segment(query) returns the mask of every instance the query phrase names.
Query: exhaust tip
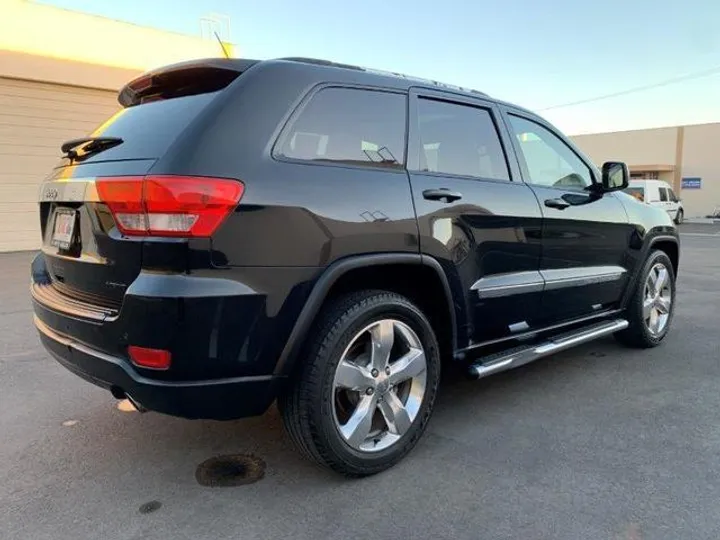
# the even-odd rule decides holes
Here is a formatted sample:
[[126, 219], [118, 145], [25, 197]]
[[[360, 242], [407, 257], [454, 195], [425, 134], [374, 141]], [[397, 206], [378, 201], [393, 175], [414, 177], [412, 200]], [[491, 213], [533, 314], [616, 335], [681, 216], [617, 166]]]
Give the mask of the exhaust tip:
[[148, 410], [139, 403], [131, 396], [128, 394], [126, 394], [126, 397], [129, 402], [133, 405], [138, 412], [143, 413], [147, 412]]

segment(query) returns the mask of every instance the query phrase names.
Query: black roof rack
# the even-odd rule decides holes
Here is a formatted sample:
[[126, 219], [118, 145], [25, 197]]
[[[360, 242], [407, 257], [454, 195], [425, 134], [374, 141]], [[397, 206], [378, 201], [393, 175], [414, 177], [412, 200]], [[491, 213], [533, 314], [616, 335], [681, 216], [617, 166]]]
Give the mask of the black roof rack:
[[466, 88], [437, 81], [421, 78], [400, 73], [381, 70], [348, 64], [332, 62], [327, 60], [301, 57], [285, 57], [277, 59], [281, 61], [290, 61], [337, 68], [348, 69], [403, 79], [410, 81], [415, 81], [424, 84], [436, 86], [465, 93], [470, 93], [486, 97], [490, 97], [485, 93], [477, 90]]

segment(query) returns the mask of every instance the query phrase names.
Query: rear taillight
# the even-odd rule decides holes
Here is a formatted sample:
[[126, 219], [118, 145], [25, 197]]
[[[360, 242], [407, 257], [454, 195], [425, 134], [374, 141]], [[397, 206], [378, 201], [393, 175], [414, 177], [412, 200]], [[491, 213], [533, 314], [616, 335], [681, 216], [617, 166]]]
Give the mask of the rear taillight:
[[243, 194], [244, 185], [236, 180], [200, 177], [150, 175], [143, 177], [106, 177], [95, 180], [100, 201], [106, 204], [113, 215], [119, 230], [125, 235], [138, 236], [210, 237], [226, 217], [235, 209]]

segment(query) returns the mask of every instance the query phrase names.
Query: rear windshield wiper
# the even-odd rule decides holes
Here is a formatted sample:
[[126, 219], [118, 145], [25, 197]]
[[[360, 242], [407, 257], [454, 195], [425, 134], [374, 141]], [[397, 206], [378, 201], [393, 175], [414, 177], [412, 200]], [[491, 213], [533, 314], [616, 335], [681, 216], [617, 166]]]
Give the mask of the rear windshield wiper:
[[68, 158], [72, 160], [105, 150], [123, 143], [123, 139], [116, 137], [85, 137], [67, 141], [61, 145], [61, 150]]

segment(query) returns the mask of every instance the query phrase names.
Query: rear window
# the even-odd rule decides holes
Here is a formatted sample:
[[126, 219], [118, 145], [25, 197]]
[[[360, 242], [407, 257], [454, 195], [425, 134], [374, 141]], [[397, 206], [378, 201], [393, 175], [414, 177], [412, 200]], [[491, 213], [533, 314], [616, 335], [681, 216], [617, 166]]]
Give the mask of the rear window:
[[629, 187], [624, 190], [624, 192], [625, 192], [632, 196], [641, 201], [644, 201], [645, 193], [645, 192], [644, 188], [640, 187]]
[[123, 140], [123, 144], [90, 155], [78, 163], [85, 163], [129, 159], [160, 158], [178, 136], [219, 93], [214, 92], [151, 102], [122, 109], [97, 128], [90, 136], [118, 137]]
[[314, 95], [291, 124], [282, 139], [278, 153], [280, 157], [311, 161], [397, 168], [403, 167], [404, 160], [406, 113], [406, 96], [387, 92], [345, 88], [325, 88]]

